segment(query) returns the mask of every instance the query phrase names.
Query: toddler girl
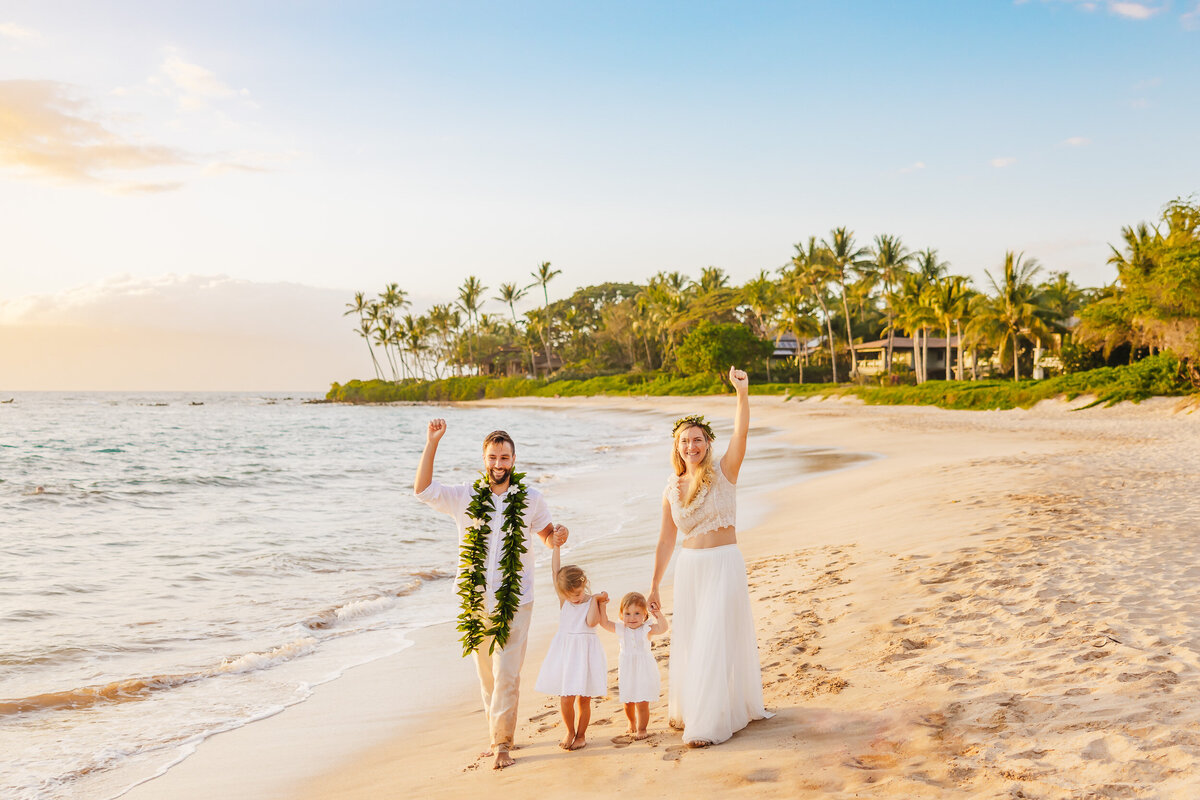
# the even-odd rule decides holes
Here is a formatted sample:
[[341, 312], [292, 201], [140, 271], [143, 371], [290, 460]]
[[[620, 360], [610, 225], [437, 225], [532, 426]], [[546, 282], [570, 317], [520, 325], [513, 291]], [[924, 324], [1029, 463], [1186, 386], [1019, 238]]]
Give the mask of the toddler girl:
[[[658, 668], [650, 648], [650, 637], [666, 633], [669, 624], [658, 608], [649, 609], [646, 598], [638, 592], [630, 592], [622, 598], [619, 608], [619, 620], [615, 622], [609, 620], [603, 604], [601, 604], [602, 617], [600, 623], [605, 629], [618, 635], [620, 644], [619, 667], [619, 695], [629, 723], [627, 734], [638, 740], [646, 738], [649, 718], [649, 702], [658, 700], [660, 695], [660, 680]], [[652, 625], [645, 624], [651, 612], [656, 620]]]
[[577, 750], [586, 746], [586, 731], [590, 718], [590, 698], [607, 696], [607, 665], [602, 645], [594, 628], [602, 617], [601, 604], [609, 599], [606, 593], [591, 595], [587, 579], [582, 569], [573, 565], [560, 567], [560, 550], [555, 546], [552, 558], [554, 584], [560, 603], [560, 622], [536, 681], [535, 690], [560, 697], [560, 713], [567, 731], [559, 746], [566, 750]]

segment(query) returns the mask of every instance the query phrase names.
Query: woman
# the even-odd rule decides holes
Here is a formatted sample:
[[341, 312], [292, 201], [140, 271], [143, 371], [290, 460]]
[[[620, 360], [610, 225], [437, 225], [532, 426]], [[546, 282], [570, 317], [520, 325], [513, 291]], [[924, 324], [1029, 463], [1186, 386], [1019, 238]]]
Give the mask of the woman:
[[749, 420], [748, 379], [745, 372], [731, 368], [728, 376], [738, 395], [733, 435], [722, 459], [714, 461], [712, 446], [715, 437], [708, 423], [697, 414], [676, 421], [672, 457], [674, 472], [664, 493], [660, 534], [649, 601], [652, 609], [659, 606], [659, 585], [680, 534], [683, 540], [674, 580], [674, 609], [669, 666], [669, 715], [671, 726], [683, 729], [684, 743], [697, 748], [725, 741], [752, 720], [772, 716], [763, 708], [761, 675], [744, 560], [736, 544], [735, 517], [735, 486], [745, 453]]

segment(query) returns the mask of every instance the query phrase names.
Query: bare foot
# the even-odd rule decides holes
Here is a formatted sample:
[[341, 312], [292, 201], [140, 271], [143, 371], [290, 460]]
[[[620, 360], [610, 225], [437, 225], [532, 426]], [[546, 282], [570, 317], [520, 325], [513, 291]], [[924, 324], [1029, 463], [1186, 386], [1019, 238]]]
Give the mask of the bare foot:
[[687, 747], [695, 749], [704, 748], [711, 746], [712, 742], [700, 739], [702, 740], [693, 740], [686, 742]]
[[625, 734], [630, 736], [634, 736], [637, 732], [634, 725], [630, 724], [625, 733]]
[[634, 740], [642, 740], [647, 739], [649, 735], [645, 728], [637, 731], [633, 735]]
[[515, 764], [515, 760], [510, 756], [507, 750], [502, 749], [498, 749], [495, 756], [495, 760], [493, 764], [493, 769], [500, 770], [512, 765]]
[[485, 758], [492, 757], [494, 754], [493, 750], [489, 748], [488, 750], [483, 751], [479, 754], [479, 758]]
[[577, 735], [574, 740], [570, 745], [568, 749], [573, 751], [581, 749], [586, 746], [586, 741], [584, 735]]
[[564, 738], [559, 744], [560, 749], [570, 750], [575, 737], [574, 732], [568, 732], [564, 737]]

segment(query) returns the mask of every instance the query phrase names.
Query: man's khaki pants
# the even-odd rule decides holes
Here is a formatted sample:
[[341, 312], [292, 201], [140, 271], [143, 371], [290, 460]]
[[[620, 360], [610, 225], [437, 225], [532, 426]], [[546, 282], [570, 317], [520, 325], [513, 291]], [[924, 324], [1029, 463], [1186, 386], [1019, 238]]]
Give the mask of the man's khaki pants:
[[492, 642], [491, 638], [485, 639], [474, 653], [484, 710], [488, 720], [491, 746], [494, 752], [497, 748], [508, 750], [512, 747], [517, 719], [521, 667], [525, 657], [532, 612], [532, 602], [520, 606], [514, 616], [506, 645], [489, 654], [488, 650]]

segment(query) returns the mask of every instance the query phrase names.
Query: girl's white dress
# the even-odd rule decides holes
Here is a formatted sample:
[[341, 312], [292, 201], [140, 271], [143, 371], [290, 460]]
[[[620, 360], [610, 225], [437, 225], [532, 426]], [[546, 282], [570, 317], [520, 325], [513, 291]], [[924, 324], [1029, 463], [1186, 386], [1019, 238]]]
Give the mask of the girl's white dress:
[[659, 700], [661, 686], [659, 672], [650, 647], [650, 622], [646, 621], [637, 629], [628, 628], [620, 621], [614, 622], [620, 645], [618, 677], [619, 683], [619, 699], [621, 703], [652, 702]]
[[607, 663], [603, 647], [595, 628], [587, 625], [586, 620], [591, 598], [577, 605], [565, 600], [561, 605], [559, 626], [543, 662], [535, 686], [536, 691], [557, 696], [607, 697]]

